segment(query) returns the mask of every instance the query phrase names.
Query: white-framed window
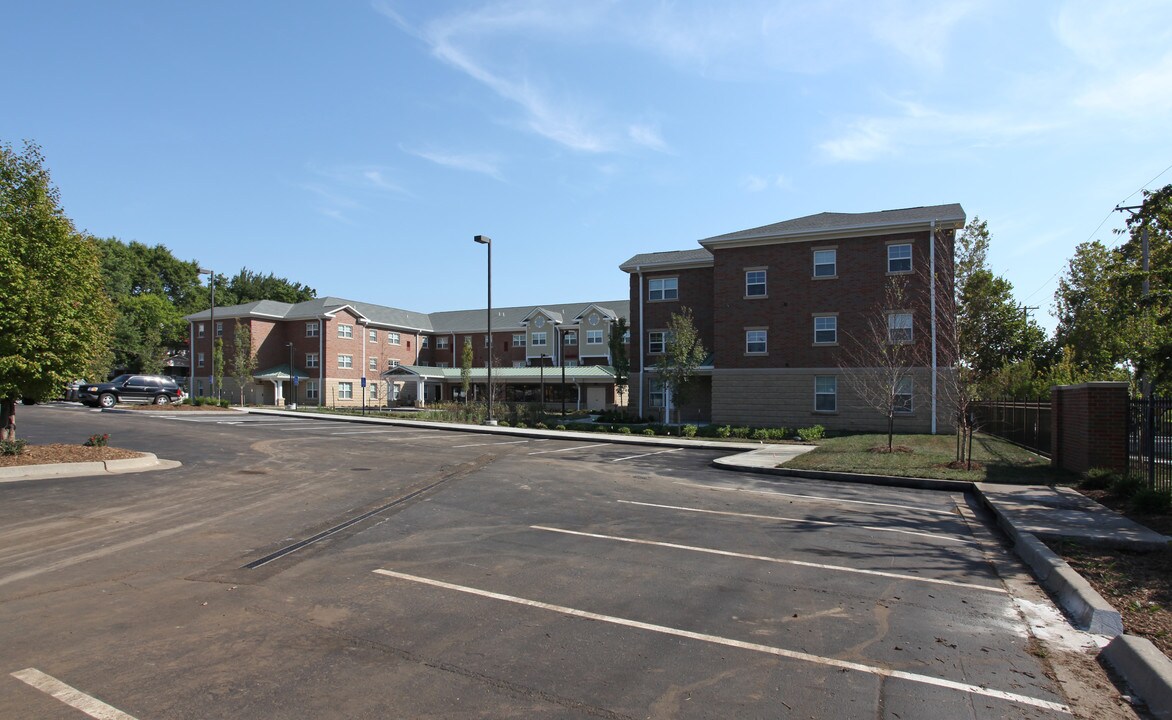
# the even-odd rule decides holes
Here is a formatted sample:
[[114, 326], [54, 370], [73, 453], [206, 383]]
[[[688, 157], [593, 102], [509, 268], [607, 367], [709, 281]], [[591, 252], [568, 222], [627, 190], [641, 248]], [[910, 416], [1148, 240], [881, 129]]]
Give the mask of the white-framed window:
[[898, 312], [888, 313], [888, 339], [891, 344], [910, 344], [913, 340], [913, 317], [911, 313]]
[[565, 361], [566, 367], [573, 368], [579, 366], [579, 361], [576, 359], [569, 359]]
[[603, 339], [604, 331], [600, 329], [598, 330], [586, 330], [586, 345], [599, 345], [603, 344]]
[[315, 400], [319, 398], [318, 385], [318, 380], [308, 380], [305, 385], [305, 396], [307, 400]]
[[745, 274], [745, 297], [750, 298], [767, 296], [767, 271], [762, 269], [757, 270], [748, 270]]
[[665, 385], [663, 381], [658, 379], [650, 379], [649, 384], [649, 392], [648, 394], [649, 406], [653, 408], [661, 408], [665, 407]]
[[215, 337], [223, 337], [223, 321], [216, 321], [215, 326]]
[[368, 329], [368, 338], [369, 342], [374, 343], [378, 343], [377, 333], [377, 329]]
[[678, 299], [678, 278], [659, 278], [649, 279], [648, 284], [649, 295], [647, 300], [651, 301], [674, 300]]
[[484, 337], [484, 347], [489, 349], [490, 345], [490, 339], [488, 334], [486, 333]]
[[378, 383], [371, 383], [368, 387], [369, 391], [369, 395], [371, 399], [377, 399], [379, 395]]
[[523, 333], [516, 333], [512, 335], [512, 347], [526, 347], [526, 335]]
[[813, 251], [813, 276], [816, 278], [833, 277], [837, 277], [836, 249], [822, 249]]
[[319, 353], [305, 353], [305, 368], [315, 368], [319, 367]]
[[205, 366], [205, 353], [199, 352], [197, 355], [197, 367], [201, 367], [201, 368]]
[[814, 316], [814, 344], [833, 344], [837, 343], [837, 316]]
[[389, 358], [387, 361], [388, 368], [392, 368], [400, 366], [400, 360], [393, 358]]
[[305, 323], [305, 337], [318, 337], [320, 330], [320, 326], [319, 321], [309, 321]]
[[526, 362], [524, 361], [513, 361], [512, 366], [514, 368], [522, 368], [526, 367]]
[[650, 331], [648, 334], [648, 354], [664, 354], [666, 343], [668, 333], [665, 331]]
[[533, 332], [531, 335], [531, 345], [535, 347], [543, 347], [547, 345], [547, 332]]
[[378, 359], [374, 357], [370, 357], [368, 362], [369, 370], [374, 371], [378, 371]]
[[338, 382], [338, 400], [349, 400], [353, 399], [353, 382]]
[[387, 336], [388, 344], [395, 345], [400, 345], [401, 342], [400, 333], [391, 331], [387, 331]]
[[197, 323], [197, 338], [201, 338], [205, 337], [205, 327], [204, 323]]
[[347, 324], [339, 324], [337, 327], [337, 338], [353, 338], [353, 325]]
[[567, 346], [577, 346], [577, 331], [569, 331], [564, 334], [563, 339], [563, 343]]
[[914, 387], [913, 378], [909, 377], [903, 377], [898, 380], [894, 389], [893, 408], [896, 413], [909, 414], [913, 412], [913, 393]]
[[447, 368], [449, 367], [449, 363], [445, 362], [437, 362], [436, 365], [437, 368]]
[[429, 336], [424, 335], [420, 337], [420, 348], [429, 348]]
[[338, 362], [338, 369], [349, 369], [353, 367], [353, 356], [349, 354], [338, 354], [337, 358]]
[[887, 245], [888, 259], [888, 273], [907, 273], [912, 271], [912, 245], [909, 243], [899, 243]]
[[745, 331], [745, 350], [746, 354], [766, 354], [768, 345], [767, 340], [768, 332], [764, 329], [754, 329]]
[[438, 336], [436, 339], [436, 349], [447, 349], [449, 345], [449, 339], [447, 335], [443, 336]]
[[631, 334], [629, 329], [622, 335], [622, 343], [630, 345]]
[[815, 376], [815, 411], [820, 412], [837, 412], [837, 378], [834, 376]]

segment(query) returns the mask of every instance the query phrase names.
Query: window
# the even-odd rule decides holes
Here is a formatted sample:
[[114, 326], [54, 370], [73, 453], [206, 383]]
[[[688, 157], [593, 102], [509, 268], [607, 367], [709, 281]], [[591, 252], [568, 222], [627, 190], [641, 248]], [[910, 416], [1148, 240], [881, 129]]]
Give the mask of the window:
[[338, 369], [348, 369], [353, 367], [353, 356], [349, 354], [340, 354], [337, 356], [338, 360]]
[[305, 323], [305, 337], [317, 337], [319, 334], [319, 321], [311, 321]]
[[436, 349], [447, 349], [449, 344], [448, 341], [449, 340], [448, 336], [439, 336], [436, 340]]
[[745, 350], [746, 354], [765, 354], [767, 351], [767, 330], [747, 330], [745, 336]]
[[348, 324], [339, 324], [337, 327], [337, 338], [353, 338], [353, 326]]
[[464, 345], [471, 345], [473, 340], [473, 336], [472, 335], [468, 335], [464, 337]]
[[524, 361], [513, 361], [512, 366], [514, 368], [522, 368], [526, 367], [526, 362]]
[[204, 323], [197, 323], [197, 338], [201, 338], [205, 337], [205, 327]]
[[205, 355], [202, 351], [197, 354], [197, 367], [205, 367]]
[[338, 400], [353, 400], [353, 382], [338, 382]]
[[368, 364], [369, 366], [369, 370], [374, 371], [378, 371], [378, 361], [376, 357], [371, 357]]
[[387, 359], [387, 364], [388, 368], [394, 368], [400, 366], [400, 360], [393, 358]]
[[378, 383], [373, 383], [369, 385], [369, 394], [371, 399], [378, 399]]
[[891, 344], [910, 344], [913, 340], [913, 322], [911, 313], [888, 313], [888, 339]]
[[575, 368], [573, 367], [578, 367], [578, 360], [574, 359], [568, 359], [565, 363], [566, 367]]
[[429, 336], [424, 335], [420, 337], [420, 348], [429, 348]]
[[319, 353], [306, 353], [305, 358], [305, 368], [315, 368], [319, 367]]
[[515, 347], [526, 347], [526, 336], [523, 332], [519, 334], [512, 334], [512, 345]]
[[909, 377], [899, 378], [896, 384], [893, 400], [893, 408], [895, 413], [911, 413], [913, 410], [913, 379]]
[[571, 331], [566, 333], [563, 337], [564, 345], [569, 346], [577, 346], [577, 332]]
[[315, 400], [319, 398], [318, 387], [318, 381], [314, 380], [307, 380], [305, 387], [305, 395], [307, 400]]
[[587, 345], [599, 345], [603, 344], [603, 330], [587, 330], [586, 341]]
[[888, 246], [888, 273], [903, 273], [910, 272], [912, 268], [912, 248], [911, 244], [893, 244]]
[[820, 412], [836, 412], [837, 378], [834, 376], [815, 376], [815, 411]]
[[745, 272], [745, 296], [750, 298], [753, 297], [766, 297], [767, 293], [767, 287], [766, 283], [767, 273], [765, 270], [753, 270]]
[[391, 331], [388, 331], [387, 336], [388, 344], [395, 345], [401, 345], [401, 340], [400, 333]]
[[449, 367], [449, 363], [445, 362], [437, 362], [436, 365], [437, 368], [447, 368]]
[[837, 275], [836, 254], [836, 249], [825, 249], [813, 251], [813, 274], [815, 278], [828, 277], [834, 277]]
[[490, 345], [490, 339], [488, 334], [486, 333], [484, 337], [484, 347], [489, 349]]
[[630, 345], [630, 330], [627, 330], [622, 337], [622, 343]]
[[659, 278], [648, 280], [649, 294], [648, 301], [674, 300], [678, 299], [678, 278]]
[[373, 329], [368, 329], [368, 336], [369, 342], [376, 343], [378, 342], [377, 334], [377, 330]]
[[833, 344], [837, 342], [837, 316], [816, 316], [814, 319], [814, 344]]
[[532, 340], [532, 346], [537, 347], [543, 347], [547, 345], [547, 332], [533, 332], [531, 336]]
[[648, 333], [648, 354], [663, 354], [665, 350], [666, 337], [667, 333], [663, 331], [652, 331]]
[[216, 337], [223, 337], [223, 321], [216, 321], [215, 326], [215, 333]]
[[665, 386], [663, 380], [651, 379], [649, 383], [649, 406], [653, 408], [661, 408], [665, 407]]

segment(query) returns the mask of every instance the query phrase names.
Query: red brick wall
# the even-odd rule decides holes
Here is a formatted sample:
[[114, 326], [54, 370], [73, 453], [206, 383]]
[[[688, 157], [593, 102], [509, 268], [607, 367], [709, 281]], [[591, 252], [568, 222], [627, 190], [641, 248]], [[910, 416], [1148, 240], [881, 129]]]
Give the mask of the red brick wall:
[[[644, 361], [649, 368], [657, 363], [660, 356], [646, 354], [647, 331], [666, 329], [671, 315], [679, 313], [685, 306], [692, 311], [695, 325], [706, 350], [711, 353], [714, 349], [713, 280], [713, 271], [711, 267], [693, 269], [649, 272], [643, 274], [643, 327], [640, 326], [640, 285], [638, 273], [632, 273], [630, 280], [631, 344], [629, 348], [632, 373], [637, 373]], [[647, 301], [648, 279], [678, 277], [678, 299], [667, 301]]]
[[1126, 468], [1128, 393], [1127, 383], [1096, 382], [1072, 386], [1057, 386], [1052, 389], [1052, 442], [1051, 465], [1077, 473], [1096, 467], [1122, 470]]

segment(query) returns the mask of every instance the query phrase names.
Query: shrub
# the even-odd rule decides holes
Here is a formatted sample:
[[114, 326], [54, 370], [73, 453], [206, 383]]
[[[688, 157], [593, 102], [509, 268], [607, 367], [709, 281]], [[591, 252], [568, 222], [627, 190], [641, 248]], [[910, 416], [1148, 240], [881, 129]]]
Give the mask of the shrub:
[[27, 445], [27, 441], [23, 439], [14, 439], [12, 440], [0, 440], [0, 455], [7, 456], [15, 456], [23, 453]]
[[568, 428], [563, 424], [557, 424], [554, 429], [558, 431], [564, 431]]
[[1141, 513], [1150, 514], [1168, 513], [1172, 508], [1172, 491], [1162, 491], [1150, 488], [1142, 488], [1131, 497], [1131, 505], [1134, 510]]
[[697, 425], [688, 424], [683, 426], [682, 431], [682, 437], [693, 438], [697, 435], [698, 429]]
[[618, 427], [617, 431], [619, 434], [630, 435], [632, 432], [629, 426], [623, 425], [625, 426]]
[[1116, 477], [1111, 486], [1111, 490], [1113, 494], [1126, 498], [1132, 497], [1144, 489], [1145, 482], [1141, 476], [1133, 474]]
[[1119, 474], [1109, 468], [1091, 468], [1085, 473], [1084, 477], [1080, 483], [1080, 487], [1089, 490], [1105, 490], [1112, 486], [1119, 478]]
[[502, 420], [498, 421], [498, 426], [505, 427], [509, 427], [510, 425], [509, 421], [507, 420]]
[[735, 438], [742, 439], [748, 439], [751, 430], [747, 427], [737, 427], [731, 429], [731, 436]]
[[649, 427], [642, 430], [642, 434], [646, 436], [656, 436], [656, 431], [652, 428]]
[[725, 425], [717, 428], [716, 433], [719, 438], [726, 439], [730, 438], [732, 433], [732, 429], [729, 425]]
[[524, 422], [519, 421], [515, 423], [514, 427], [519, 429], [523, 429], [528, 427], [526, 423]]
[[752, 431], [751, 435], [751, 439], [764, 441], [770, 439], [770, 430], [763, 428], [759, 428]]
[[797, 432], [798, 437], [802, 440], [808, 442], [825, 438], [825, 428], [820, 425], [815, 425], [813, 426], [799, 429]]
[[537, 422], [534, 426], [535, 429], [539, 429], [543, 430], [548, 429], [548, 426], [543, 422]]
[[108, 446], [109, 434], [92, 434], [84, 443], [84, 445], [90, 447], [104, 447]]

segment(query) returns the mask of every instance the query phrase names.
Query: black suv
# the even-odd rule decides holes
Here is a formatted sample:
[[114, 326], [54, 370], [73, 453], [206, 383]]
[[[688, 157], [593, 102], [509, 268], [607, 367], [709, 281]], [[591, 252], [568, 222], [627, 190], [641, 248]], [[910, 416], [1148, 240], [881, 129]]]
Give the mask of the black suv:
[[120, 402], [133, 403], [151, 403], [161, 405], [181, 400], [184, 394], [174, 378], [154, 375], [133, 375], [127, 374], [116, 377], [110, 382], [82, 386], [78, 391], [78, 400], [84, 404], [96, 407], [109, 408]]

